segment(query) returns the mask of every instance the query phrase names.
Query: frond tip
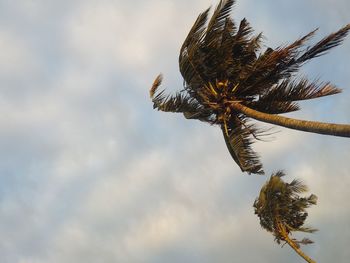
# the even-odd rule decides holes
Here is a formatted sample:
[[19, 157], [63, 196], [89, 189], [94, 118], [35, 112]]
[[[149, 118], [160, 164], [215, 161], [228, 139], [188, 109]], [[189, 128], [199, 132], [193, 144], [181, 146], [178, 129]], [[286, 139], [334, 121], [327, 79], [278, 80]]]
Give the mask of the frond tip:
[[152, 86], [149, 92], [150, 93], [150, 97], [153, 98], [156, 91], [161, 84], [161, 83], [163, 79], [163, 78], [162, 74], [159, 74], [154, 81]]

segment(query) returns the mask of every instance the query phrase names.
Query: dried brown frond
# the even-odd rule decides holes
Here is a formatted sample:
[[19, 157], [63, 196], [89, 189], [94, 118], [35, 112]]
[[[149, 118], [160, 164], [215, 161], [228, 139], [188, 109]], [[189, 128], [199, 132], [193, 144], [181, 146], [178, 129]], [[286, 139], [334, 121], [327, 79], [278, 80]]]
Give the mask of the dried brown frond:
[[161, 84], [163, 78], [162, 74], [159, 74], [154, 81], [152, 86], [150, 90], [150, 97], [153, 98], [155, 93], [156, 92], [158, 88]]

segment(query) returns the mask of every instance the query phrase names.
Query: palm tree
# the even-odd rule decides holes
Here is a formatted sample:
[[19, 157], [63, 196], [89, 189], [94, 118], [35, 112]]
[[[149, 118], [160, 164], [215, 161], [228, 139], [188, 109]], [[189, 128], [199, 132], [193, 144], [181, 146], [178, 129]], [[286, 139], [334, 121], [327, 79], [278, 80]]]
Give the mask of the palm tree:
[[207, 24], [209, 9], [200, 14], [191, 29], [181, 48], [179, 58], [179, 67], [184, 80], [183, 90], [172, 96], [166, 95], [164, 91], [156, 92], [162, 81], [162, 74], [156, 78], [150, 91], [150, 95], [156, 109], [167, 112], [182, 112], [187, 119], [195, 119], [220, 126], [227, 146], [231, 155], [243, 172], [263, 174], [262, 165], [257, 154], [253, 151], [251, 144], [266, 133], [250, 121], [252, 119], [303, 131], [337, 136], [350, 137], [350, 125], [324, 123], [287, 118], [278, 114], [299, 110], [299, 106], [296, 101], [316, 98], [341, 93], [340, 89], [328, 82], [311, 81], [304, 77], [295, 77], [295, 73], [309, 60], [322, 55], [332, 48], [341, 44], [350, 29], [350, 24], [324, 38], [313, 46], [304, 48], [306, 42], [315, 34], [315, 30], [302, 37], [291, 44], [274, 48], [268, 48], [262, 52], [262, 34], [252, 35], [253, 31], [246, 19], [242, 20], [238, 26], [234, 22], [229, 16], [234, 0], [221, 0]]
[[294, 239], [289, 236], [294, 232], [298, 231], [311, 233], [317, 230], [307, 227], [303, 227], [304, 222], [309, 214], [304, 209], [316, 204], [318, 198], [313, 194], [308, 197], [300, 197], [297, 195], [307, 191], [307, 186], [298, 180], [294, 180], [290, 183], [286, 183], [281, 179], [285, 174], [281, 171], [276, 172], [278, 173], [272, 175], [269, 180], [262, 188], [259, 197], [254, 201], [255, 214], [257, 214], [260, 219], [260, 223], [262, 227], [273, 234], [277, 243], [285, 242], [308, 262], [315, 262], [307, 256], [304, 252], [300, 250], [300, 244], [309, 244], [314, 242], [306, 238], [299, 240]]

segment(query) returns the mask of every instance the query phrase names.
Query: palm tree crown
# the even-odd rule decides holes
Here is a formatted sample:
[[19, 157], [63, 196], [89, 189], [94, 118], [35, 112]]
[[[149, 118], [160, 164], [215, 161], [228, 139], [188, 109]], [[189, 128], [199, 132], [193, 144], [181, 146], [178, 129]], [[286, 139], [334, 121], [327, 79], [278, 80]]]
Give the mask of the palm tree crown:
[[[243, 172], [263, 174], [262, 165], [256, 152], [252, 149], [251, 144], [266, 133], [249, 120], [252, 118], [288, 127], [308, 131], [310, 127], [319, 123], [314, 122], [310, 123], [290, 122], [291, 119], [276, 115], [298, 110], [299, 106], [295, 101], [311, 99], [334, 94], [342, 91], [328, 82], [309, 81], [306, 77], [295, 78], [294, 75], [304, 63], [311, 59], [324, 54], [330, 49], [340, 44], [350, 29], [350, 24], [344, 27], [335, 33], [331, 34], [312, 46], [304, 48], [305, 42], [313, 36], [316, 30], [309, 33], [289, 45], [262, 50], [262, 34], [253, 35], [253, 31], [245, 18], [237, 26], [229, 16], [235, 0], [221, 0], [207, 24], [209, 9], [200, 14], [191, 29], [181, 48], [179, 58], [179, 67], [184, 80], [184, 89], [172, 96], [165, 95], [164, 91], [156, 92], [162, 80], [161, 74], [156, 78], [150, 91], [150, 95], [156, 109], [168, 112], [182, 112], [187, 119], [196, 119], [220, 126], [227, 146], [231, 155]], [[347, 130], [346, 134], [342, 133], [328, 132], [340, 136], [350, 136], [350, 125], [343, 125]], [[314, 130], [311, 132], [327, 133], [327, 131]]]
[[286, 183], [281, 179], [285, 174], [281, 171], [276, 172], [278, 173], [272, 175], [267, 183], [262, 188], [259, 196], [254, 203], [255, 212], [260, 219], [261, 226], [268, 231], [273, 233], [278, 244], [282, 241], [286, 242], [302, 256], [305, 256], [299, 248], [299, 244], [309, 244], [314, 242], [306, 238], [300, 240], [292, 239], [288, 236], [293, 232], [298, 231], [311, 233], [317, 230], [303, 226], [308, 214], [305, 210], [312, 205], [315, 205], [317, 201], [317, 197], [312, 194], [308, 197], [299, 197], [299, 194], [307, 191], [307, 186], [298, 180], [294, 180], [290, 183]]

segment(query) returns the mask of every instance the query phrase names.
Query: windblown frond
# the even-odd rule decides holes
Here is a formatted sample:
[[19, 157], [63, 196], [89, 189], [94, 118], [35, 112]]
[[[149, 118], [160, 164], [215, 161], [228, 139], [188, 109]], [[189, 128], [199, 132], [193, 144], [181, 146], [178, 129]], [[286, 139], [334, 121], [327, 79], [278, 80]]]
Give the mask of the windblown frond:
[[289, 188], [291, 192], [299, 194], [305, 192], [309, 191], [308, 190], [307, 184], [306, 186], [301, 180], [295, 179], [290, 183], [288, 184], [288, 188]]
[[174, 96], [164, 95], [164, 90], [160, 92], [153, 98], [154, 108], [165, 112], [195, 112], [199, 110], [200, 106], [199, 104], [194, 101], [189, 97], [180, 93], [176, 93]]
[[153, 98], [155, 93], [161, 84], [161, 83], [163, 79], [163, 78], [162, 74], [159, 74], [154, 81], [150, 90], [150, 96], [152, 100]]
[[350, 28], [350, 24], [348, 24], [336, 32], [331, 34], [328, 36], [324, 38], [312, 47], [309, 47], [297, 60], [298, 63], [301, 63], [311, 59], [322, 55], [332, 48], [337, 46], [341, 44], [349, 32]]
[[225, 25], [226, 19], [229, 15], [231, 11], [232, 7], [235, 2], [235, 0], [220, 0], [220, 1], [215, 10], [207, 26], [206, 33], [204, 41], [206, 45], [211, 46], [216, 46], [220, 41], [222, 37], [222, 35], [223, 29]]
[[259, 156], [252, 150], [251, 145], [254, 141], [254, 137], [257, 131], [252, 125], [244, 126], [240, 123], [236, 122], [236, 126], [227, 126], [229, 127], [221, 126], [226, 145], [232, 157], [238, 165], [243, 172], [258, 174], [264, 174], [264, 171], [262, 169], [262, 165], [259, 160]]
[[192, 83], [193, 88], [198, 87], [203, 83], [203, 78], [199, 68], [195, 67], [196, 63], [192, 60], [198, 60], [197, 56], [201, 41], [202, 41], [205, 34], [205, 25], [207, 21], [208, 16], [209, 8], [200, 14], [191, 29], [182, 46], [180, 50], [179, 61], [179, 68], [182, 75], [186, 83]]
[[250, 38], [251, 35], [253, 31], [253, 29], [250, 25], [246, 18], [242, 19], [244, 20], [241, 20], [238, 30], [235, 36], [235, 41], [237, 45], [246, 43]]
[[283, 47], [279, 49], [281, 50], [290, 56], [298, 55], [300, 48], [302, 48], [304, 44], [312, 38], [318, 30], [318, 28], [317, 28], [302, 37], [298, 39], [291, 44], [290, 44], [283, 48]]
[[260, 100], [262, 99], [258, 100], [258, 101], [247, 104], [251, 107], [253, 107], [257, 110], [261, 112], [272, 114], [278, 114], [291, 112], [296, 111], [300, 109], [298, 104], [292, 101], [276, 101], [265, 99], [267, 100]]
[[155, 80], [150, 90], [150, 94], [153, 104], [153, 108], [166, 112], [179, 112], [184, 114], [187, 119], [196, 119], [207, 122], [212, 123], [215, 121], [212, 116], [213, 112], [205, 108], [193, 98], [187, 94], [179, 92], [174, 95], [175, 96], [164, 95], [164, 90], [157, 93], [157, 90], [160, 85], [162, 81], [162, 75], [159, 75]]
[[207, 21], [210, 8], [209, 8], [204, 11], [204, 12], [200, 14], [192, 27], [185, 40], [180, 50], [180, 62], [183, 55], [183, 51], [184, 53], [190, 44], [191, 45], [200, 43], [204, 34], [206, 28], [205, 25]]
[[275, 86], [262, 95], [260, 99], [262, 101], [280, 101], [278, 102], [287, 101], [295, 101], [312, 99], [325, 96], [333, 95], [341, 92], [342, 90], [333, 85], [328, 82], [324, 83], [311, 82], [305, 78], [301, 78], [303, 79], [297, 80], [287, 79], [281, 82], [279, 85]]

